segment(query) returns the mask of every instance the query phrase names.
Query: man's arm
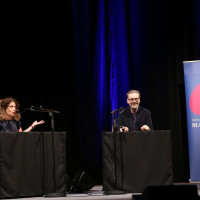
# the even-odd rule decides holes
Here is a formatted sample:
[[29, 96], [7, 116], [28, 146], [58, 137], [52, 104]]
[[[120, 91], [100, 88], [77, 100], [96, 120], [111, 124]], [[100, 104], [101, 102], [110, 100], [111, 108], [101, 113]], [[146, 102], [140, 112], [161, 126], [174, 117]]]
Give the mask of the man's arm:
[[153, 130], [152, 120], [151, 115], [151, 113], [148, 109], [147, 115], [145, 119], [145, 125], [142, 126], [141, 129], [142, 130], [150, 131]]

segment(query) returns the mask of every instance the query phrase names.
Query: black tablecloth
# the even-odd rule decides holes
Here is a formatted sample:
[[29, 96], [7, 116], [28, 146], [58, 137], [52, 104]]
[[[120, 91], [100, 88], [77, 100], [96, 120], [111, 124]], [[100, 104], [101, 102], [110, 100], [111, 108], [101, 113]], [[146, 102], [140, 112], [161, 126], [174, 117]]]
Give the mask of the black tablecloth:
[[103, 132], [102, 135], [103, 163], [103, 184], [104, 190], [109, 191], [116, 189], [121, 190], [128, 192], [134, 192], [138, 193], [142, 192], [147, 186], [156, 185], [169, 185], [174, 183], [172, 160], [171, 132], [168, 130], [152, 131], [150, 132], [142, 131], [121, 133], [119, 132], [116, 133], [116, 168], [117, 166], [116, 176], [117, 184], [115, 184], [115, 159], [114, 149], [115, 145], [114, 141], [114, 133], [110, 132]]
[[[52, 132], [30, 132], [28, 133], [22, 132], [19, 133], [0, 133], [0, 198], [11, 197], [38, 196], [54, 192], [53, 160], [52, 141]], [[56, 192], [62, 193], [66, 193], [66, 132], [54, 132], [55, 150], [55, 160]]]

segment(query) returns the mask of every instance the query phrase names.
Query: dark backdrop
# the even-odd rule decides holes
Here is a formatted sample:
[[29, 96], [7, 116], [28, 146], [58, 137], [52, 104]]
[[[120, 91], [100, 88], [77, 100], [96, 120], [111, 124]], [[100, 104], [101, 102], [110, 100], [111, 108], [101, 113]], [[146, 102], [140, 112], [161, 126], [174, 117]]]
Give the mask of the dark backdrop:
[[[141, 105], [151, 110], [154, 129], [159, 130], [172, 130], [173, 153], [175, 181], [188, 181], [189, 175], [187, 136], [183, 68], [183, 61], [200, 59], [200, 17], [199, 13], [200, 5], [199, 0], [166, 0], [162, 1], [132, 0], [125, 1], [121, 0], [89, 0], [49, 1], [39, 0], [16, 1], [14, 5], [5, 0], [0, 2], [0, 36], [1, 98], [12, 96], [21, 103], [21, 112], [32, 105], [59, 110], [60, 114], [54, 114], [55, 131], [66, 131], [69, 137], [68, 142], [68, 163], [67, 168], [69, 176], [73, 177], [77, 171], [88, 171], [100, 184], [102, 180], [101, 153], [101, 131], [111, 131], [112, 120], [110, 111], [121, 106], [126, 106], [126, 92], [130, 89], [138, 89], [141, 93]], [[45, 119], [46, 124], [37, 127], [35, 131], [51, 131], [50, 116], [46, 113], [42, 113], [27, 111], [22, 114], [22, 129], [26, 128], [35, 120]]]

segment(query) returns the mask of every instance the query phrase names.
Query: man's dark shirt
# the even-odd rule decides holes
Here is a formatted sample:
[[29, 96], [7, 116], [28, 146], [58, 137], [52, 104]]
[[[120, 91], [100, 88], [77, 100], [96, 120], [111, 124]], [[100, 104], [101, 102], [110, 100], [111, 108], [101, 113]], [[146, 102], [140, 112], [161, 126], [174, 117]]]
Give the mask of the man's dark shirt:
[[138, 111], [136, 113], [136, 119], [135, 130], [134, 129], [134, 127], [133, 120], [134, 122], [133, 115], [131, 112], [130, 107], [125, 108], [123, 112], [119, 113], [118, 118], [118, 126], [124, 126], [129, 128], [129, 131], [137, 131], [141, 131], [141, 127], [144, 125], [146, 125], [151, 129], [149, 130], [153, 130], [151, 115], [151, 111], [143, 107], [139, 106]]

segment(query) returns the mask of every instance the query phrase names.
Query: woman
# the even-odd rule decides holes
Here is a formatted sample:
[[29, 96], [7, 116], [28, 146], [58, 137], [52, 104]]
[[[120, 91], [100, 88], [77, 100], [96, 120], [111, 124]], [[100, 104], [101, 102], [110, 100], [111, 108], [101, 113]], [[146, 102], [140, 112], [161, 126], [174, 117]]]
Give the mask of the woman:
[[[21, 127], [21, 121], [20, 123], [21, 116], [19, 112], [19, 108], [20, 106], [17, 100], [14, 100], [16, 99], [9, 97], [11, 98], [6, 98], [1, 100], [0, 103], [0, 132], [21, 132], [23, 131]], [[45, 123], [46, 122], [42, 120], [38, 122], [37, 120], [33, 122], [31, 126], [27, 128], [24, 132], [29, 132], [34, 129], [35, 126]]]

